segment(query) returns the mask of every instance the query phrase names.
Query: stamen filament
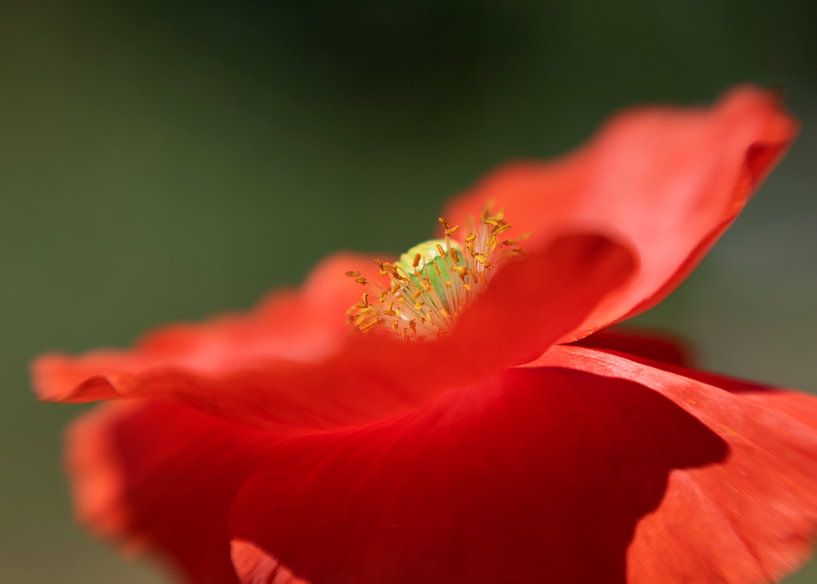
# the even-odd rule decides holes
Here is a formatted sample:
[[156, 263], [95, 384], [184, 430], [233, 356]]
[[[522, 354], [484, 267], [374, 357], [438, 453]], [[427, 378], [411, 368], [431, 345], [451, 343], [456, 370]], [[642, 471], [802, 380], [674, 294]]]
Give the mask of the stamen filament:
[[376, 302], [372, 301], [368, 292], [364, 291], [360, 301], [348, 310], [349, 322], [362, 332], [368, 332], [381, 325], [407, 340], [421, 340], [429, 337], [445, 335], [453, 326], [458, 316], [489, 281], [491, 273], [507, 258], [521, 253], [518, 239], [500, 239], [500, 235], [511, 229], [502, 212], [492, 214], [486, 209], [475, 228], [459, 242], [452, 238], [460, 229], [459, 225], [451, 225], [441, 216], [439, 221], [443, 228], [443, 239], [429, 241], [415, 246], [394, 263], [377, 260], [380, 276], [388, 276], [389, 281], [387, 287], [371, 282], [358, 271], [349, 271], [345, 274], [367, 289], [374, 287]]

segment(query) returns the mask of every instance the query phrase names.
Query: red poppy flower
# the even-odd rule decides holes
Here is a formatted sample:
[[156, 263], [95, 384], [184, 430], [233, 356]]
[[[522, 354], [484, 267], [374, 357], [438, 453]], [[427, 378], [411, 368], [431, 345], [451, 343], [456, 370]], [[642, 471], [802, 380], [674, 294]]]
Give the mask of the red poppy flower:
[[689, 369], [683, 352], [667, 340], [605, 329], [658, 303], [688, 274], [732, 220], [795, 135], [796, 126], [767, 92], [742, 87], [709, 109], [639, 109], [616, 116], [589, 145], [555, 162], [513, 164], [497, 171], [448, 207], [438, 237], [391, 261], [341, 254], [322, 263], [300, 290], [275, 293], [248, 314], [223, 316], [201, 324], [171, 326], [149, 335], [129, 351], [100, 351], [77, 357], [46, 355], [34, 364], [34, 382], [41, 399], [69, 402], [114, 400], [80, 419], [68, 433], [67, 460], [79, 520], [128, 547], [158, 553], [191, 582], [468, 582], [627, 582], [645, 584], [684, 582], [766, 583], [794, 570], [807, 557], [817, 524], [817, 398]]

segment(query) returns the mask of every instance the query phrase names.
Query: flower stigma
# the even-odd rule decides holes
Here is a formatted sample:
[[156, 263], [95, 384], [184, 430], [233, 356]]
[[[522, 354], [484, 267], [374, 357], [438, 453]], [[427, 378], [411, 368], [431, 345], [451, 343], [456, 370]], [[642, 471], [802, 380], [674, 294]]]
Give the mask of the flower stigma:
[[503, 211], [492, 214], [486, 209], [475, 227], [460, 240], [460, 225], [452, 225], [444, 218], [438, 218], [444, 230], [443, 238], [430, 240], [416, 245], [400, 256], [397, 262], [376, 261], [380, 276], [388, 276], [388, 286], [371, 282], [358, 271], [345, 272], [365, 288], [361, 300], [347, 310], [348, 322], [361, 332], [365, 333], [384, 327], [405, 340], [414, 341], [444, 336], [452, 327], [468, 303], [484, 289], [497, 267], [507, 259], [520, 254], [519, 241], [500, 237], [512, 228], [505, 220]]

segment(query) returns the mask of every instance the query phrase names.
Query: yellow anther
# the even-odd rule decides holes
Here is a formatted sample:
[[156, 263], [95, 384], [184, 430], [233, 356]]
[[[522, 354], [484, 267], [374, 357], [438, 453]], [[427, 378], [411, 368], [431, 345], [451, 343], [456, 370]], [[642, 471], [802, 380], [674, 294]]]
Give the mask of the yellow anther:
[[487, 207], [483, 212], [482, 223], [490, 225], [498, 225], [504, 222], [504, 211], [502, 210], [492, 215], [491, 215], [489, 211]]
[[380, 319], [373, 319], [359, 325], [360, 330], [364, 332], [369, 330], [381, 323], [383, 321]]
[[[452, 225], [442, 216], [439, 221], [443, 228], [444, 238], [427, 241], [415, 246], [401, 256], [397, 262], [376, 261], [380, 274], [389, 283], [371, 282], [361, 272], [350, 270], [345, 274], [367, 287], [377, 301], [372, 301], [366, 293], [347, 311], [348, 321], [364, 333], [380, 325], [407, 340], [417, 341], [436, 338], [446, 334], [471, 299], [475, 297], [489, 280], [494, 263], [520, 252], [517, 240], [501, 240], [500, 235], [510, 229], [502, 212], [492, 214], [487, 209], [479, 218], [475, 229], [458, 240], [451, 236], [460, 233], [458, 225]], [[501, 241], [502, 253], [496, 251]]]

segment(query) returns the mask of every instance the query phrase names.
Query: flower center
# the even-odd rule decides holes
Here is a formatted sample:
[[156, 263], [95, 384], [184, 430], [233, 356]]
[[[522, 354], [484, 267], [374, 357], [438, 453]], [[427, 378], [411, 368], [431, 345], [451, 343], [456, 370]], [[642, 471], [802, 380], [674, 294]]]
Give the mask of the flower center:
[[485, 211], [476, 227], [461, 240], [457, 239], [459, 225], [452, 226], [443, 218], [438, 219], [444, 229], [444, 238], [426, 241], [413, 247], [392, 263], [377, 260], [381, 276], [389, 276], [388, 287], [370, 282], [358, 272], [349, 271], [345, 274], [364, 286], [361, 300], [348, 310], [349, 322], [362, 332], [368, 332], [380, 326], [387, 328], [406, 340], [417, 340], [446, 334], [465, 307], [486, 285], [496, 267], [508, 257], [520, 254], [517, 240], [501, 240], [499, 236], [511, 229], [502, 212], [493, 215]]

